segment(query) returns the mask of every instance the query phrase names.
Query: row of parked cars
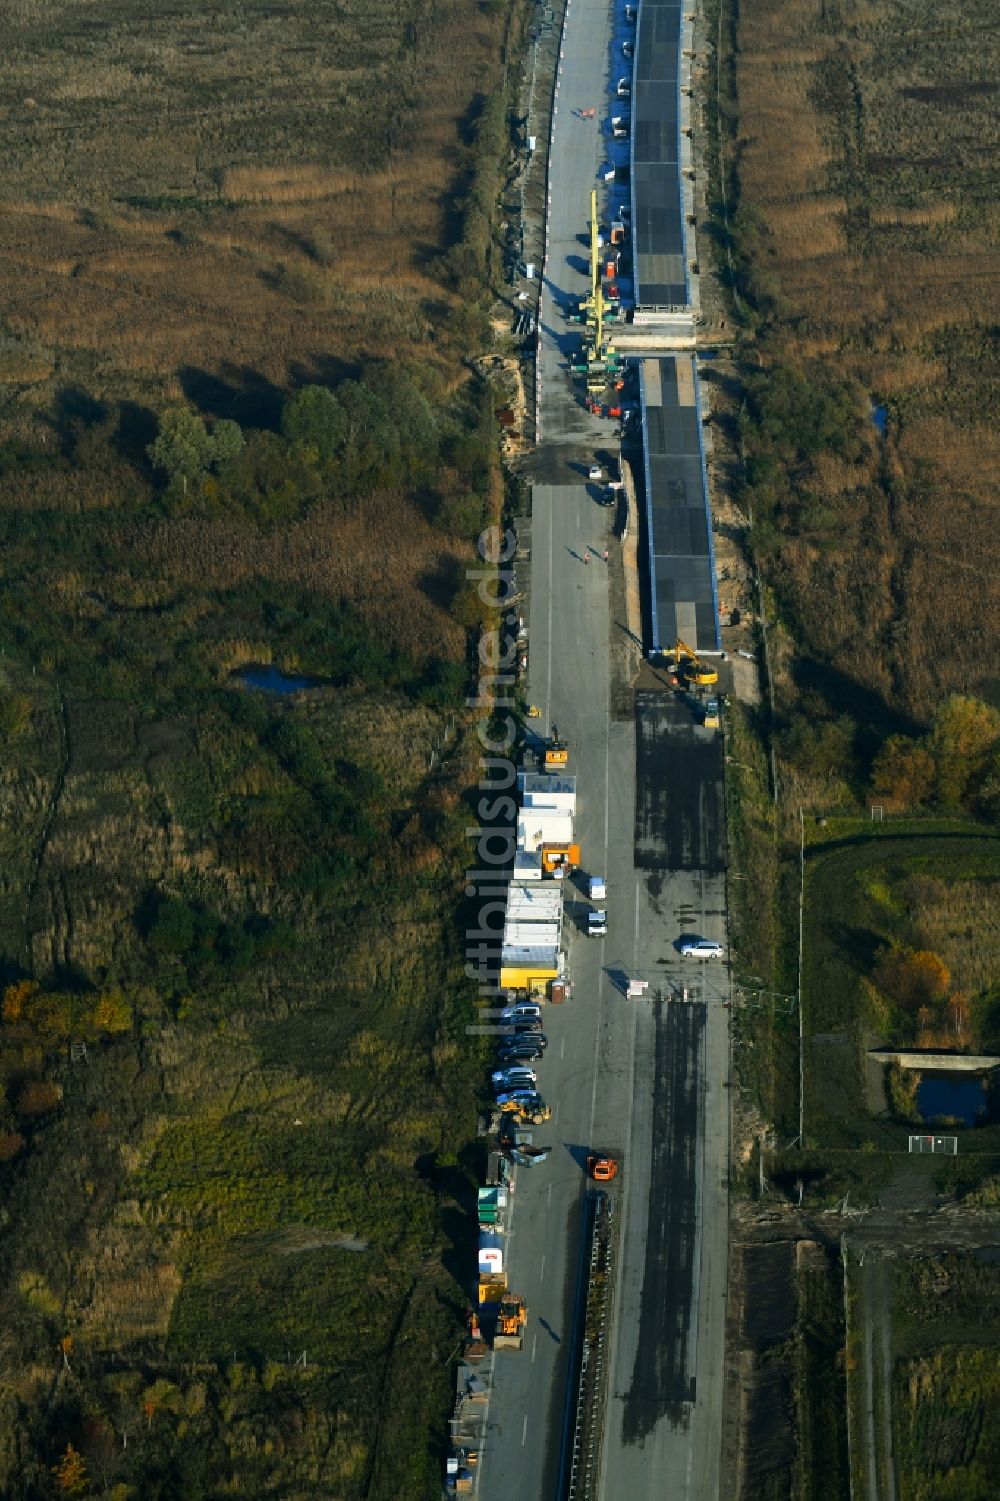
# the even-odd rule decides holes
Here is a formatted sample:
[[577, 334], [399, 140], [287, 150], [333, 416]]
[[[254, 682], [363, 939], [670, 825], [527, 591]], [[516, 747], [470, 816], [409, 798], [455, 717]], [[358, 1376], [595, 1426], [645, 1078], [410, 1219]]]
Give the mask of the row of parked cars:
[[533, 1002], [522, 1001], [505, 1008], [501, 1015], [502, 1023], [513, 1031], [500, 1039], [497, 1066], [491, 1077], [495, 1102], [500, 1109], [517, 1105], [529, 1116], [545, 1108], [537, 1086], [537, 1073], [532, 1066], [541, 1060], [548, 1045], [548, 1039], [543, 1031], [541, 1006]]

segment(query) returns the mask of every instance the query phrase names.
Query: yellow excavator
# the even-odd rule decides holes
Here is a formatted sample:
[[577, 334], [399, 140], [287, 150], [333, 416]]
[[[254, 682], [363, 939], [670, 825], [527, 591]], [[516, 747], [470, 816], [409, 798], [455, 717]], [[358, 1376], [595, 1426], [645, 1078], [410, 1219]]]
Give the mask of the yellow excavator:
[[528, 1316], [528, 1312], [524, 1298], [518, 1294], [508, 1292], [501, 1301], [497, 1319], [494, 1347], [498, 1349], [502, 1348], [523, 1349], [523, 1338]]
[[[510, 1116], [514, 1126], [542, 1125], [552, 1119], [552, 1109], [539, 1098], [535, 1103], [523, 1101], [508, 1100], [498, 1107], [500, 1116]], [[531, 1033], [526, 1035], [530, 1041]]]
[[715, 667], [699, 658], [697, 654], [688, 645], [678, 638], [673, 651], [674, 670], [689, 683], [705, 687], [718, 684], [718, 672]]
[[566, 770], [568, 763], [568, 747], [565, 741], [559, 738], [557, 726], [553, 724], [551, 737], [545, 742], [542, 763], [544, 771], [551, 773], [558, 773]]

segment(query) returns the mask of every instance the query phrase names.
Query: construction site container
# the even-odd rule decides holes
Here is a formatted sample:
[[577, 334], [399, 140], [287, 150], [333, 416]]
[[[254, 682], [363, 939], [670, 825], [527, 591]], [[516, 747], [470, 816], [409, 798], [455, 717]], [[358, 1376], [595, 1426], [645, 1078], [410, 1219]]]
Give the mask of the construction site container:
[[479, 1232], [478, 1268], [480, 1279], [498, 1277], [504, 1273], [504, 1242], [497, 1230], [485, 1229]]
[[499, 1303], [507, 1287], [507, 1279], [505, 1273], [480, 1275], [478, 1286], [478, 1302], [481, 1307]]
[[564, 968], [564, 956], [556, 949], [536, 949], [524, 947], [512, 947], [501, 950], [500, 981], [503, 986], [545, 994], [550, 980], [557, 978]]
[[527, 884], [513, 881], [508, 888], [507, 905], [507, 921], [552, 922], [561, 923], [563, 904], [563, 893], [560, 887], [548, 884]]
[[487, 1166], [487, 1185], [506, 1188], [509, 1178], [509, 1170], [507, 1162], [502, 1153], [496, 1150], [491, 1150], [488, 1155]]
[[509, 918], [503, 933], [503, 948], [557, 949], [561, 936], [561, 923], [510, 922]]
[[540, 851], [516, 849], [515, 854], [513, 872], [513, 879], [518, 882], [540, 882], [543, 877], [542, 859]]
[[484, 1187], [480, 1187], [478, 1191], [478, 1210], [480, 1228], [499, 1227], [502, 1216], [507, 1204], [507, 1191], [505, 1187], [491, 1185]]
[[576, 777], [565, 773], [549, 774], [534, 772], [521, 772], [518, 776], [518, 791], [523, 808], [550, 808], [573, 814], [576, 810]]
[[524, 809], [518, 814], [517, 845], [523, 849], [536, 850], [543, 844], [571, 843], [573, 834], [573, 819], [570, 813], [543, 808], [539, 809]]

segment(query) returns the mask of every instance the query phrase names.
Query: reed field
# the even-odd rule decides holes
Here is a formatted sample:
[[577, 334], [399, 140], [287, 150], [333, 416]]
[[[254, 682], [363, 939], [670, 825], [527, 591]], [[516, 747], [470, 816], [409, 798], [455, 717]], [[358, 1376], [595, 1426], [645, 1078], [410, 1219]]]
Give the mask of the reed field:
[[[478, 112], [478, 95], [495, 90], [505, 17], [500, 7], [445, 3], [286, 0], [278, 7], [255, 0], [234, 11], [185, 0], [168, 8], [23, 0], [7, 8], [0, 75], [0, 153], [4, 161], [0, 247], [13, 384], [42, 404], [62, 385], [78, 383], [95, 396], [144, 396], [199, 391], [199, 373], [224, 381], [236, 399], [249, 389], [357, 366], [370, 356], [412, 353], [442, 364], [441, 343], [453, 298], [431, 267], [447, 248], [467, 169], [468, 126]], [[20, 371], [13, 357], [24, 342]]]
[[[826, 8], [814, 0], [775, 0], [740, 10], [734, 59], [735, 168], [751, 307], [757, 312], [762, 364], [788, 363], [817, 383], [849, 379], [857, 393], [855, 450], [845, 471], [803, 471], [792, 482], [810, 496], [814, 518], [781, 514], [771, 570], [805, 648], [920, 721], [928, 718], [940, 694], [959, 690], [994, 698], [996, 677], [989, 622], [1000, 604], [996, 330], [1000, 313], [998, 41], [990, 7], [981, 2], [941, 9], [916, 0]], [[884, 438], [872, 427], [866, 405], [886, 407]]]

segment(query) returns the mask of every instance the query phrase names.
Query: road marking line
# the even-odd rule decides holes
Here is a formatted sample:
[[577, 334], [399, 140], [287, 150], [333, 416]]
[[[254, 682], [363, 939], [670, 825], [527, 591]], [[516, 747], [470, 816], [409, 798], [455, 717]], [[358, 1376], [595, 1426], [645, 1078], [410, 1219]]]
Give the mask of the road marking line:
[[547, 1188], [547, 1200], [548, 1208], [551, 1208], [552, 1185], [550, 1181]]
[[638, 968], [638, 953], [640, 908], [639, 904], [640, 898], [640, 879], [637, 874], [635, 882], [635, 899], [634, 906], [635, 916], [634, 933], [633, 956], [633, 970], [637, 972]]
[[522, 1446], [524, 1446], [526, 1438], [527, 1418], [527, 1414], [525, 1414], [523, 1422], [522, 1435]]
[[540, 1269], [540, 1281], [544, 1280], [545, 1260], [545, 1253], [542, 1254]]
[[536, 1358], [537, 1342], [537, 1333], [533, 1337], [531, 1360], [533, 1364]]
[[564, 1035], [561, 1041], [560, 1054], [560, 1058], [563, 1059], [565, 1051], [565, 1037]]
[[553, 506], [550, 502], [548, 509], [549, 532], [548, 539], [547, 627], [547, 653], [544, 709], [547, 734], [551, 732], [551, 692], [552, 670], [552, 621], [554, 588], [553, 583]]

